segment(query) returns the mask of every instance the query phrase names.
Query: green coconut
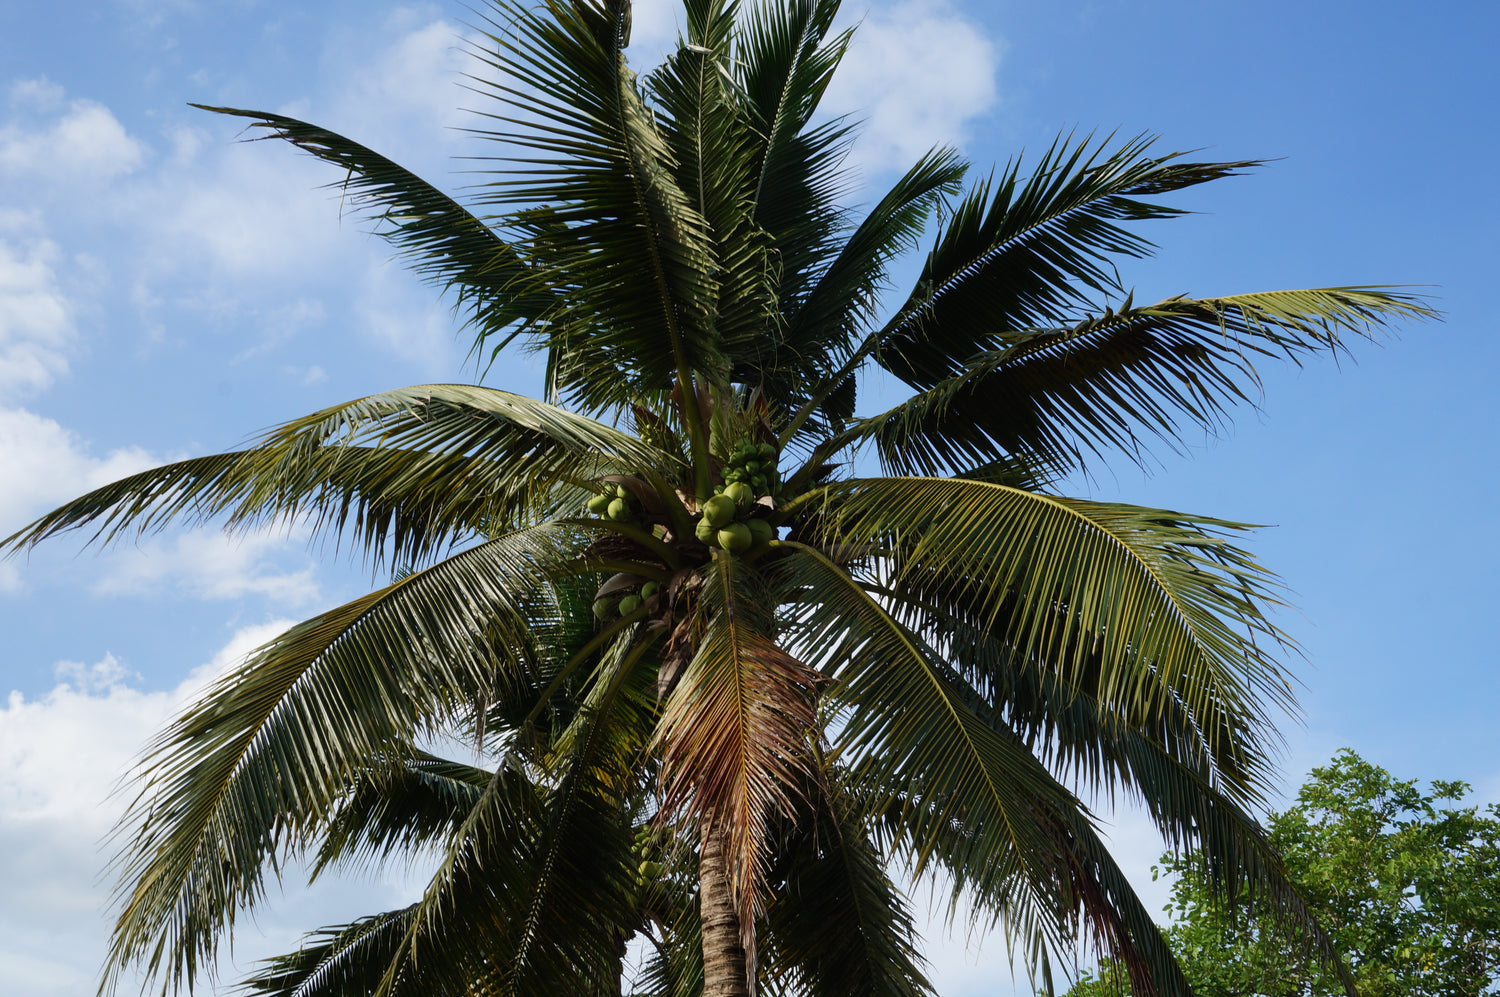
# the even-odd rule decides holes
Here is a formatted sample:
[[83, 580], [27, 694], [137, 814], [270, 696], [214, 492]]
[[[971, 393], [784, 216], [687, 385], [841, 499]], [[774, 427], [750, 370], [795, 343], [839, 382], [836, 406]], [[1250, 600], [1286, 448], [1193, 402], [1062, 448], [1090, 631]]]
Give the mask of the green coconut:
[[725, 526], [733, 520], [738, 510], [737, 501], [729, 494], [729, 488], [737, 488], [742, 486], [736, 485], [730, 485], [723, 494], [714, 496], [706, 501], [703, 506], [703, 518], [711, 525], [717, 528]]
[[728, 525], [718, 531], [718, 538], [720, 546], [732, 553], [738, 553], [748, 549], [752, 544], [752, 535], [749, 527], [744, 523], [735, 522]]
[[752, 538], [753, 546], [759, 546], [776, 538], [776, 531], [767, 520], [757, 518], [751, 518], [746, 523]]
[[609, 502], [607, 512], [609, 518], [614, 521], [622, 522], [630, 519], [632, 515], [630, 507], [627, 501], [622, 498], [615, 498]]
[[698, 520], [695, 526], [695, 535], [699, 541], [711, 547], [718, 546], [717, 537], [718, 528], [711, 524], [706, 517]]
[[589, 512], [597, 516], [604, 516], [607, 512], [611, 500], [608, 496], [602, 495], [595, 495], [588, 500], [587, 504], [587, 508]]
[[740, 482], [736, 482], [726, 487], [724, 496], [733, 500], [736, 506], [736, 512], [742, 513], [748, 510], [755, 500], [755, 492], [750, 485]]
[[655, 581], [648, 581], [642, 586], [640, 594], [643, 599], [648, 599], [655, 595], [660, 590], [660, 584]]
[[626, 616], [634, 612], [641, 606], [642, 600], [638, 595], [631, 594], [623, 597], [620, 601], [618, 608], [620, 616]]
[[607, 597], [594, 600], [592, 605], [592, 609], [595, 616], [602, 621], [610, 619], [614, 615], [616, 607], [616, 601], [612, 598]]

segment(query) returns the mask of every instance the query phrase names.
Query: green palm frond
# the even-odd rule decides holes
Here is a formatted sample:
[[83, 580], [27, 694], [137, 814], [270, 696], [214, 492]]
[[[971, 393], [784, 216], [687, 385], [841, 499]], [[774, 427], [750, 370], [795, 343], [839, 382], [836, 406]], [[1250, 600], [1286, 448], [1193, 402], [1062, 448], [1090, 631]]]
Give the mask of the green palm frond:
[[568, 553], [556, 528], [538, 528], [489, 541], [291, 628], [212, 686], [198, 703], [171, 725], [149, 750], [139, 779], [142, 791], [118, 825], [123, 849], [117, 868], [121, 907], [108, 960], [108, 978], [138, 959], [176, 985], [191, 984], [202, 962], [212, 960], [220, 932], [232, 926], [238, 909], [260, 899], [266, 870], [282, 848], [298, 846], [334, 806], [366, 761], [404, 744], [459, 702], [471, 701], [497, 671], [526, 672], [527, 621], [519, 610], [535, 587], [537, 571]]
[[496, 337], [502, 345], [544, 318], [555, 303], [555, 296], [546, 285], [531, 278], [528, 266], [516, 247], [448, 195], [376, 152], [328, 129], [279, 114], [234, 108], [194, 105], [208, 111], [250, 119], [259, 139], [278, 138], [345, 171], [345, 179], [329, 185], [340, 190], [341, 203], [375, 224], [374, 232], [397, 248], [400, 259], [418, 275], [453, 294], [457, 310], [482, 338]]
[[1293, 710], [1291, 681], [1270, 652], [1289, 643], [1264, 613], [1279, 602], [1275, 579], [1227, 539], [1244, 528], [1240, 524], [1130, 506], [1051, 497], [982, 481], [906, 478], [857, 480], [829, 487], [826, 498], [833, 510], [821, 530], [830, 542], [877, 545], [892, 558], [891, 577], [871, 580], [889, 587], [897, 600], [936, 604], [966, 618], [976, 630], [1002, 635], [1013, 651], [1006, 668], [1047, 668], [1066, 689], [1090, 689], [1106, 711], [1118, 711], [1144, 725], [1186, 710], [1206, 760], [1253, 798], [1269, 773], [1267, 738], [1274, 738], [1267, 707]]
[[590, 411], [622, 406], [636, 393], [690, 383], [693, 372], [723, 372], [724, 366], [712, 328], [713, 307], [718, 296], [712, 236], [702, 215], [675, 180], [675, 159], [622, 56], [630, 6], [621, 0], [599, 5], [548, 0], [540, 4], [498, 3], [484, 58], [499, 78], [474, 84], [503, 102], [493, 130], [479, 133], [507, 144], [506, 172], [496, 174], [479, 192], [480, 203], [509, 209], [516, 241], [524, 241], [537, 279], [557, 293], [560, 303], [548, 321], [546, 344], [559, 391]]
[[[349, 924], [318, 929], [310, 934], [296, 952], [265, 960], [260, 970], [247, 978], [237, 989], [242, 994], [264, 997], [345, 997], [358, 993], [372, 993], [378, 988], [406, 933], [416, 905], [361, 918]], [[432, 997], [446, 997], [435, 992]]]
[[1096, 144], [1088, 138], [1074, 144], [1070, 136], [1057, 139], [1026, 177], [1019, 158], [1006, 165], [998, 178], [976, 186], [956, 208], [937, 241], [909, 298], [876, 336], [878, 362], [915, 389], [928, 388], [960, 373], [972, 357], [1001, 345], [1007, 331], [1058, 326], [1101, 294], [1124, 293], [1115, 271], [1114, 258], [1148, 256], [1152, 244], [1118, 224], [1179, 216], [1184, 211], [1142, 199], [1234, 175], [1260, 164], [1252, 161], [1217, 163], [1182, 162], [1182, 154], [1149, 155], [1154, 139], [1144, 135], [1111, 149], [1108, 138]]
[[824, 422], [836, 425], [854, 414], [851, 380], [855, 366], [866, 358], [863, 352], [847, 357], [859, 332], [873, 320], [891, 261], [915, 245], [940, 197], [956, 192], [967, 166], [953, 150], [937, 150], [923, 157], [889, 190], [847, 238], [840, 252], [789, 314], [785, 336], [789, 358], [797, 364], [784, 375], [785, 383], [776, 383], [781, 371], [774, 368], [763, 374], [768, 392], [790, 410], [828, 408]]
[[811, 290], [817, 276], [837, 254], [845, 215], [839, 201], [852, 185], [843, 162], [852, 143], [852, 125], [841, 119], [812, 124], [817, 107], [850, 42], [852, 31], [829, 36], [840, 0], [789, 0], [785, 3], [748, 5], [735, 52], [738, 77], [752, 126], [760, 139], [755, 157], [754, 215], [757, 225], [772, 235], [781, 272], [777, 296], [784, 315]]
[[475, 808], [492, 777], [491, 771], [440, 757], [419, 749], [406, 754], [376, 759], [362, 770], [338, 803], [319, 846], [312, 874], [316, 877], [335, 864], [384, 861], [396, 854], [411, 856], [424, 848], [446, 844], [454, 828]]
[[232, 531], [293, 522], [306, 517], [315, 533], [343, 539], [377, 557], [387, 554], [399, 563], [410, 563], [479, 532], [539, 520], [582, 502], [583, 484], [611, 472], [646, 470], [664, 482], [680, 473], [675, 460], [619, 430], [541, 402], [495, 389], [460, 385], [421, 385], [366, 397], [315, 412], [270, 431], [247, 450], [182, 461], [138, 473], [73, 500], [0, 543], [0, 549], [23, 550], [57, 534], [91, 524], [94, 541], [103, 543], [163, 528], [172, 520], [195, 524], [222, 518]]
[[[1015, 940], [1042, 939], [1053, 952], [1064, 952], [1089, 936], [1138, 974], [1145, 993], [1187, 994], [1187, 988], [1154, 923], [1099, 840], [1081, 804], [1040, 763], [1013, 733], [992, 725], [974, 709], [922, 641], [892, 618], [860, 583], [817, 549], [793, 543], [782, 567], [789, 581], [807, 594], [808, 608], [797, 623], [797, 640], [827, 649], [832, 697], [843, 712], [841, 748], [861, 783], [892, 788], [885, 806], [898, 812], [903, 839], [919, 872], [936, 862], [955, 875], [956, 888], [972, 890]], [[1044, 949], [1028, 954], [1035, 963]]]
[[794, 981], [788, 991], [815, 997], [916, 997], [934, 992], [920, 969], [922, 961], [909, 902], [887, 875], [885, 860], [868, 835], [857, 801], [850, 799], [839, 777], [830, 776], [819, 786], [809, 787], [808, 798], [783, 832], [772, 871], [774, 900], [768, 906], [761, 958], [764, 977]]
[[1267, 292], [1202, 299], [1174, 297], [1150, 306], [1130, 306], [1086, 318], [1067, 329], [992, 334], [993, 347], [964, 359], [955, 373], [884, 413], [864, 420], [847, 438], [874, 441], [883, 466], [891, 473], [935, 474], [1009, 457], [1040, 460], [1058, 469], [1082, 466], [1085, 457], [1121, 453], [1139, 463], [1147, 462], [1151, 438], [1177, 450], [1186, 437], [1186, 428], [1215, 434], [1224, 428], [1230, 410], [1239, 403], [1255, 404], [1260, 384], [1256, 360], [1281, 358], [1296, 363], [1312, 352], [1342, 353], [1350, 336], [1372, 337], [1392, 320], [1430, 318], [1435, 314], [1415, 296], [1384, 288], [1349, 287]]
[[[518, 810], [503, 781], [495, 778], [455, 834], [413, 915], [407, 936], [379, 994], [406, 994], [405, 982], [420, 975], [420, 983], [471, 993], [474, 987], [504, 993], [611, 993], [626, 939], [638, 926], [631, 828], [623, 809], [632, 783], [628, 770], [639, 753], [645, 728], [621, 717], [648, 708], [652, 676], [640, 664], [652, 645], [647, 641], [628, 649], [621, 643], [605, 655], [602, 671], [555, 760], [553, 788], [540, 795], [528, 789]], [[473, 959], [450, 959], [456, 943], [473, 950]]]
[[733, 33], [736, 5], [716, 0], [688, 5], [687, 33], [665, 63], [647, 78], [645, 90], [657, 105], [663, 137], [670, 147], [678, 185], [702, 216], [713, 241], [719, 284], [713, 324], [733, 380], [738, 380], [767, 347], [777, 322], [774, 280], [779, 267], [773, 257], [770, 236], [754, 219], [755, 156], [759, 140], [733, 76]]

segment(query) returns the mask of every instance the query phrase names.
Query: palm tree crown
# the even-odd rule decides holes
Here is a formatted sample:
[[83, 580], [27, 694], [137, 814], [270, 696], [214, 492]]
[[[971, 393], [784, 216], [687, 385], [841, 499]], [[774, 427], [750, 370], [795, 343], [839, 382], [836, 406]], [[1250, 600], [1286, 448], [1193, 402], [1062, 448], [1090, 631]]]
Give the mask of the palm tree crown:
[[[376, 394], [290, 421], [242, 450], [161, 466], [79, 497], [5, 542], [13, 551], [86, 524], [102, 542], [184, 518], [244, 529], [293, 518], [398, 568], [390, 585], [289, 629], [216, 686], [151, 746], [118, 861], [121, 908], [105, 979], [138, 962], [169, 985], [190, 985], [284, 854], [322, 847], [326, 861], [433, 846], [441, 867], [416, 905], [333, 931], [257, 979], [263, 993], [611, 993], [629, 934], [671, 935], [650, 976], [655, 993], [926, 993], [887, 858], [946, 874], [1037, 968], [1084, 940], [1121, 959], [1138, 994], [1186, 992], [1178, 969], [1074, 792], [1104, 786], [1142, 802], [1171, 846], [1197, 849], [1231, 894], [1243, 886], [1311, 924], [1249, 811], [1269, 785], [1274, 716], [1292, 706], [1272, 578], [1233, 542], [1244, 526], [1212, 518], [1056, 496], [1048, 489], [1092, 459], [1131, 458], [1220, 422], [1257, 387], [1254, 360], [1326, 352], [1428, 309], [1391, 289], [1343, 287], [1134, 303], [1115, 266], [1152, 249], [1129, 225], [1181, 214], [1158, 197], [1254, 167], [1157, 154], [1150, 141], [1063, 141], [975, 183], [955, 151], [933, 150], [860, 217], [845, 205], [851, 124], [816, 111], [850, 36], [831, 31], [838, 0], [687, 0], [684, 34], [661, 66], [641, 77], [628, 66], [629, 0], [493, 0], [474, 89], [492, 99], [476, 132], [497, 151], [464, 205], [350, 139], [285, 116], [219, 107], [347, 171], [341, 188], [415, 271], [451, 294], [484, 359], [516, 345], [546, 354], [547, 397], [541, 401], [482, 386], [423, 385]], [[422, 737], [463, 728], [489, 750], [493, 771], [453, 765], [419, 750]], [[914, 288], [894, 303], [884, 297], [892, 262], [916, 246], [943, 207]], [[874, 365], [910, 390], [885, 412], [860, 410], [857, 378]], [[871, 451], [883, 473], [859, 474], [852, 456]]]

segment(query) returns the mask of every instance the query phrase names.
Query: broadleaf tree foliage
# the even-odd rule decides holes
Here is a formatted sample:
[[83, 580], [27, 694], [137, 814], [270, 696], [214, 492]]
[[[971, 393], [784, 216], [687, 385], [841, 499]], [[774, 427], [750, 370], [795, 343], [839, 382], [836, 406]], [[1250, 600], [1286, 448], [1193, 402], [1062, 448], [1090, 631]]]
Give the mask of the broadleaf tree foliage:
[[[1270, 784], [1275, 718], [1292, 706], [1274, 579], [1237, 544], [1246, 527], [1215, 518], [1058, 497], [1054, 482], [1117, 453], [1134, 462], [1220, 424], [1259, 389], [1255, 363], [1327, 353], [1430, 311], [1410, 294], [1371, 286], [1134, 301], [1118, 267], [1152, 251], [1138, 225], [1180, 215], [1163, 197], [1256, 166], [1160, 152], [1151, 140], [1071, 140], [974, 182], [955, 150], [932, 150], [860, 214], [843, 166], [854, 129], [816, 110], [849, 39], [833, 30], [838, 0], [687, 0], [682, 38], [660, 67], [639, 74], [627, 61], [628, 0], [492, 0], [474, 74], [481, 176], [460, 201], [344, 136], [279, 114], [214, 107], [339, 168], [338, 189], [414, 270], [452, 298], [484, 368], [518, 347], [546, 357], [546, 398], [451, 383], [386, 391], [292, 420], [241, 450], [146, 470], [60, 507], [5, 542], [14, 551], [80, 527], [101, 544], [184, 521], [245, 530], [291, 519], [395, 569], [389, 586], [291, 628], [213, 688], [151, 745], [118, 841], [119, 911], [103, 985], [137, 965], [169, 989], [191, 986], [290, 854], [437, 854], [439, 870], [418, 904], [318, 936], [262, 990], [304, 993], [551, 993], [615, 989], [626, 939], [641, 931], [662, 944], [646, 978], [652, 993], [925, 993], [905, 906], [885, 867], [945, 872], [1036, 972], [1087, 942], [1118, 958], [1140, 993], [1184, 993], [1183, 976], [1076, 795], [1103, 785], [1145, 805], [1171, 847], [1198, 852], [1227, 890], [1247, 890], [1298, 924], [1309, 915], [1249, 809]], [[420, 753], [424, 739], [458, 730], [478, 741], [493, 771], [456, 770]], [[856, 387], [876, 367], [910, 390], [885, 412], [862, 409]], [[906, 296], [887, 298], [893, 261], [925, 246], [925, 262]], [[642, 901], [641, 863], [663, 868], [657, 905]]]
[[[1433, 780], [1425, 791], [1415, 780], [1401, 780], [1347, 749], [1313, 772], [1290, 807], [1269, 817], [1268, 832], [1290, 875], [1345, 959], [1362, 997], [1478, 997], [1500, 993], [1500, 805], [1462, 805], [1471, 788], [1459, 781]], [[1223, 897], [1194, 855], [1167, 854], [1159, 871], [1175, 876], [1168, 941], [1199, 997], [1337, 997], [1344, 989], [1339, 976], [1320, 960], [1310, 959], [1294, 929], [1268, 916], [1249, 897]], [[1129, 982], [1108, 961], [1069, 990], [1068, 997], [1113, 997], [1130, 993]]]

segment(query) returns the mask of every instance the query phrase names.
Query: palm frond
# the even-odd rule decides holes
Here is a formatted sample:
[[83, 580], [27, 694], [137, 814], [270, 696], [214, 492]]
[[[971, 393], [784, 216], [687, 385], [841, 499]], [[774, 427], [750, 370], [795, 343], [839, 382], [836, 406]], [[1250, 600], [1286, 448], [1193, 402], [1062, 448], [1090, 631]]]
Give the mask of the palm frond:
[[1144, 135], [1111, 149], [1108, 138], [1096, 144], [1089, 138], [1075, 143], [1069, 135], [1056, 140], [1026, 177], [1019, 157], [1006, 165], [996, 179], [977, 185], [957, 207], [938, 239], [907, 301], [875, 336], [877, 362], [914, 388], [928, 388], [958, 374], [972, 357], [1003, 344], [999, 338], [1012, 331], [1058, 326], [1099, 294], [1124, 293], [1114, 268], [1114, 258], [1148, 256], [1152, 244], [1118, 224], [1179, 216], [1185, 212], [1143, 199], [1237, 174], [1260, 164], [1250, 161], [1215, 163], [1182, 161], [1182, 154], [1149, 155], [1154, 139]]
[[555, 291], [560, 303], [549, 318], [545, 341], [558, 390], [590, 411], [623, 407], [636, 395], [690, 382], [692, 372], [722, 372], [724, 365], [713, 330], [712, 311], [718, 296], [712, 238], [704, 219], [675, 180], [673, 155], [622, 57], [630, 5], [620, 0], [599, 4], [545, 0], [540, 5], [500, 2], [481, 58], [497, 71], [496, 81], [473, 81], [504, 104], [492, 130], [478, 133], [507, 144], [506, 172], [488, 181], [479, 193], [481, 203], [505, 207], [539, 282]]
[[771, 235], [779, 264], [778, 299], [783, 315], [792, 311], [839, 249], [838, 238], [845, 224], [840, 199], [853, 186], [843, 164], [851, 143], [851, 125], [842, 118], [812, 125], [814, 114], [848, 45], [852, 31], [829, 36], [840, 5], [839, 0], [789, 0], [785, 3], [752, 5], [747, 12], [735, 53], [737, 76], [753, 128], [760, 139], [755, 157], [755, 182], [751, 196], [756, 224]]
[[775, 897], [768, 906], [762, 949], [763, 975], [790, 981], [789, 991], [815, 997], [916, 997], [934, 992], [920, 969], [922, 962], [909, 902], [886, 873], [884, 858], [871, 841], [860, 809], [844, 788], [841, 775], [834, 774], [809, 789], [806, 803], [783, 831], [771, 873]]
[[193, 104], [207, 111], [250, 119], [259, 139], [278, 138], [345, 171], [345, 179], [330, 185], [340, 191], [341, 203], [375, 224], [374, 233], [395, 246], [402, 261], [422, 278], [453, 294], [457, 310], [480, 336], [506, 343], [545, 317], [556, 301], [547, 285], [530, 278], [528, 265], [516, 248], [447, 194], [367, 147], [319, 126], [270, 112]]
[[1130, 966], [1144, 993], [1187, 994], [1187, 986], [1153, 922], [1103, 846], [1078, 800], [1055, 780], [1012, 732], [997, 728], [975, 711], [922, 641], [892, 618], [859, 582], [817, 549], [793, 542], [781, 566], [787, 580], [805, 593], [806, 609], [797, 623], [797, 639], [828, 650], [826, 669], [835, 680], [829, 692], [845, 720], [839, 746], [856, 776], [867, 785], [890, 787], [886, 805], [898, 813], [903, 839], [919, 872], [936, 862], [956, 875], [957, 889], [970, 888], [1016, 940], [1043, 939], [1045, 947], [1026, 954], [1035, 963], [1047, 946], [1060, 953], [1089, 936]]
[[1254, 293], [1206, 299], [1174, 297], [1150, 306], [1112, 309], [1065, 329], [991, 333], [992, 348], [966, 359], [957, 372], [888, 411], [863, 421], [847, 439], [874, 441], [883, 466], [891, 473], [938, 474], [1006, 458], [1040, 460], [1061, 471], [1082, 466], [1086, 458], [1121, 453], [1141, 464], [1148, 463], [1152, 438], [1176, 451], [1185, 442], [1187, 428], [1212, 434], [1223, 430], [1234, 405], [1255, 404], [1261, 384], [1255, 361], [1280, 358], [1296, 363], [1315, 351], [1337, 355], [1347, 350], [1346, 336], [1373, 337], [1394, 321], [1431, 318], [1434, 313], [1416, 296], [1385, 288], [1347, 287]]
[[687, 5], [687, 32], [667, 61], [647, 78], [646, 93], [656, 101], [664, 140], [670, 145], [678, 185], [703, 217], [713, 240], [719, 282], [714, 325], [730, 369], [730, 380], [744, 380], [744, 373], [773, 343], [777, 309], [774, 282], [779, 267], [773, 259], [770, 238], [754, 217], [755, 160], [759, 139], [733, 75], [733, 28], [739, 5], [718, 0]]
[[1206, 760], [1250, 800], [1267, 787], [1274, 736], [1268, 708], [1294, 709], [1291, 682], [1272, 652], [1291, 644], [1265, 613], [1280, 602], [1275, 578], [1228, 541], [1241, 524], [1131, 506], [1051, 497], [987, 482], [906, 478], [857, 480], [830, 486], [826, 494], [832, 510], [823, 532], [830, 542], [876, 545], [888, 552], [894, 566], [890, 578], [872, 580], [890, 586], [897, 600], [936, 604], [965, 617], [976, 630], [999, 635], [1013, 650], [1006, 668], [1046, 668], [1065, 689], [1091, 690], [1105, 710], [1133, 716], [1137, 725], [1158, 724], [1184, 710]]
[[[608, 653], [593, 689], [574, 722], [571, 736], [556, 751], [553, 789], [525, 797], [519, 811], [508, 793], [488, 789], [455, 834], [415, 911], [398, 959], [390, 965], [380, 995], [406, 993], [405, 984], [419, 970], [422, 985], [516, 993], [613, 993], [626, 941], [639, 922], [629, 826], [622, 794], [632, 786], [629, 774], [647, 727], [620, 714], [650, 708], [650, 670], [638, 666], [651, 647], [649, 640], [630, 647], [622, 640]], [[472, 960], [448, 958], [457, 939], [477, 953]]]
[[108, 982], [127, 964], [141, 960], [148, 974], [174, 986], [191, 985], [202, 964], [211, 962], [221, 933], [232, 928], [237, 911], [261, 898], [267, 867], [275, 871], [278, 852], [300, 847], [369, 760], [404, 744], [458, 702], [470, 701], [500, 673], [526, 671], [527, 621], [518, 609], [536, 585], [537, 570], [567, 555], [567, 543], [555, 528], [540, 528], [491, 540], [289, 629], [211, 687], [198, 703], [166, 729], [149, 750], [139, 780], [142, 791], [119, 823], [118, 898], [121, 903], [105, 970]]
[[424, 848], [444, 845], [479, 801], [492, 776], [490, 771], [417, 750], [376, 760], [366, 766], [340, 800], [319, 846], [312, 874], [316, 877], [333, 865], [384, 860], [398, 853], [409, 857]]
[[375, 557], [390, 556], [398, 563], [414, 563], [457, 540], [543, 518], [582, 501], [584, 484], [609, 472], [651, 470], [675, 476], [675, 460], [619, 430], [541, 402], [494, 389], [461, 385], [421, 385], [366, 397], [315, 412], [270, 431], [247, 450], [178, 462], [135, 474], [73, 500], [0, 543], [0, 549], [22, 550], [64, 531], [94, 525], [93, 541], [104, 543], [165, 527], [171, 521], [199, 523], [221, 518], [232, 531], [306, 520], [316, 535], [349, 542]]
[[915, 244], [940, 197], [955, 192], [968, 166], [951, 150], [936, 150], [923, 157], [890, 189], [852, 232], [842, 248], [805, 297], [788, 314], [785, 337], [789, 359], [797, 364], [784, 376], [790, 383], [776, 384], [777, 369], [768, 370], [761, 376], [771, 381], [767, 391], [789, 409], [825, 406], [830, 398], [839, 399], [824, 421], [834, 426], [854, 413], [852, 391], [836, 394], [853, 375], [853, 368], [866, 358], [862, 352], [849, 356], [858, 333], [874, 320], [891, 261]]
[[754, 919], [764, 894], [769, 822], [774, 815], [791, 813], [798, 788], [815, 773], [807, 738], [817, 725], [812, 698], [819, 676], [779, 647], [768, 635], [771, 609], [754, 595], [753, 572], [725, 553], [714, 558], [704, 599], [710, 608], [696, 652], [666, 701], [653, 744], [661, 755], [662, 811], [681, 815], [700, 828], [700, 837], [721, 836], [746, 951], [754, 953]]
[[297, 951], [262, 961], [260, 970], [247, 977], [236, 989], [243, 994], [264, 997], [344, 997], [357, 993], [372, 993], [378, 988], [406, 933], [415, 905], [364, 917], [349, 924], [320, 928], [306, 936]]

